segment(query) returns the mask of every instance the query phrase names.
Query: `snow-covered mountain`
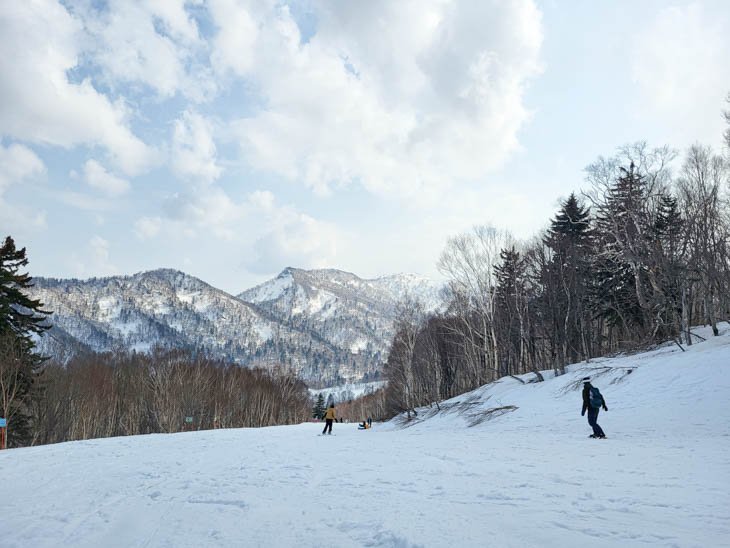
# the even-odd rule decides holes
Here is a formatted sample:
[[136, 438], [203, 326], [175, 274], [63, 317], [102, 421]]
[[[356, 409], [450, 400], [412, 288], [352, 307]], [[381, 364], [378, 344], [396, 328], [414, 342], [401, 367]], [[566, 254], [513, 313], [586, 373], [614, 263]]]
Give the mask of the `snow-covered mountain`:
[[[535, 382], [532, 374], [510, 377], [420, 411], [416, 419], [403, 425], [403, 417], [359, 432], [356, 422], [334, 425], [333, 436], [319, 436], [322, 424], [217, 430], [109, 438], [0, 451], [4, 496], [0, 498], [3, 533], [1, 544], [8, 547], [187, 546], [254, 546], [279, 547], [360, 546], [385, 547], [616, 547], [727, 547], [730, 536], [730, 326], [721, 323], [718, 338], [707, 327], [695, 331], [707, 339], [682, 350], [673, 342], [646, 353], [593, 360], [568, 366], [565, 376], [543, 371], [544, 382]], [[589, 439], [590, 427], [580, 414], [582, 378], [589, 375], [604, 395], [609, 411], [600, 411], [599, 420], [609, 439]]]
[[[426, 280], [406, 275], [367, 281], [339, 271], [305, 271], [287, 269], [275, 279], [235, 297], [196, 278], [175, 270], [162, 269], [133, 275], [85, 280], [61, 280], [35, 277], [31, 295], [43, 302], [46, 309], [54, 311], [51, 321], [54, 328], [40, 340], [41, 351], [62, 360], [82, 350], [106, 351], [120, 348], [147, 351], [155, 347], [201, 349], [213, 355], [247, 365], [269, 367], [280, 365], [292, 368], [312, 386], [325, 386], [376, 378], [384, 360], [392, 331], [393, 311], [396, 302], [411, 288], [432, 299], [437, 295]], [[305, 288], [298, 280], [309, 280]], [[288, 301], [294, 304], [285, 314]]]
[[440, 286], [429, 280], [412, 274], [401, 274], [369, 280], [363, 279], [351, 273], [333, 269], [307, 270], [287, 268], [275, 279], [240, 294], [242, 300], [256, 304], [287, 326], [313, 333], [335, 346], [347, 349], [353, 354], [371, 356], [379, 362], [384, 358], [393, 335], [393, 326], [397, 304], [407, 296], [420, 300], [428, 311], [438, 308]]

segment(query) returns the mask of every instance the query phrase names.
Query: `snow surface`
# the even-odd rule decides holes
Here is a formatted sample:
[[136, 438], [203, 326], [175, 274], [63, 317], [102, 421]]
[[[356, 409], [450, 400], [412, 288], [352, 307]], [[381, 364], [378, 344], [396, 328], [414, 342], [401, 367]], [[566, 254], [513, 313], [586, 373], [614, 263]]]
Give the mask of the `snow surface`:
[[100, 317], [107, 319], [112, 319], [118, 317], [121, 309], [121, 307], [117, 299], [113, 297], [105, 297], [98, 299], [97, 304], [99, 309]]
[[364, 337], [359, 337], [350, 345], [349, 349], [352, 354], [358, 354], [367, 347], [369, 341]]
[[[418, 420], [403, 429], [397, 420], [362, 432], [353, 424], [335, 424], [333, 436], [318, 437], [321, 423], [259, 429], [238, 429], [93, 440], [1, 451], [0, 545], [13, 547], [218, 546], [379, 546], [616, 547], [635, 546], [730, 547], [730, 337], [725, 323], [722, 336], [693, 346], [685, 353], [670, 345], [647, 353], [573, 365], [565, 376], [546, 375], [546, 382], [523, 384], [511, 377], [441, 404], [442, 411], [421, 409]], [[580, 378], [590, 373], [610, 407], [598, 417], [608, 440], [587, 439], [589, 428], [581, 413]], [[516, 410], [485, 421], [487, 408], [514, 405]]]
[[249, 302], [258, 303], [279, 299], [294, 283], [292, 275], [289, 269], [285, 269], [277, 278], [268, 281], [244, 292], [239, 295], [240, 298], [245, 294]]

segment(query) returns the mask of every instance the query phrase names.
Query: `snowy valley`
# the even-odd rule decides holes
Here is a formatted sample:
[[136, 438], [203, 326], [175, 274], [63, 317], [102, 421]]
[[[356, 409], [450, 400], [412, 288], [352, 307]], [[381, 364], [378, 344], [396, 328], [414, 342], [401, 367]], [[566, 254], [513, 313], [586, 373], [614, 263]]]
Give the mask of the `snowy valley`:
[[[587, 546], [608, 547], [644, 546], [717, 547], [730, 545], [730, 341], [730, 326], [721, 323], [721, 335], [714, 338], [708, 328], [694, 330], [704, 338], [684, 351], [670, 343], [644, 353], [592, 360], [568, 366], [565, 376], [543, 371], [544, 382], [536, 382], [533, 374], [507, 378], [420, 411], [413, 421], [403, 416], [361, 432], [355, 424], [335, 424], [334, 436], [319, 436], [322, 424], [178, 433], [91, 440], [0, 451], [4, 498], [0, 502], [4, 546], [151, 546], [338, 546], [425, 547], [458, 546], [543, 547]], [[581, 417], [581, 379], [588, 375], [601, 390], [610, 409], [598, 416], [607, 440], [591, 440], [585, 417]]]
[[279, 365], [292, 369], [314, 388], [376, 379], [387, 355], [397, 303], [407, 295], [420, 299], [430, 311], [439, 306], [439, 285], [414, 275], [397, 275], [366, 281], [352, 274], [332, 269], [309, 271], [287, 268], [278, 277], [236, 296], [215, 288], [196, 278], [175, 270], [163, 269], [133, 275], [85, 280], [61, 280], [35, 277], [31, 295], [41, 300], [54, 313], [50, 320], [54, 328], [38, 341], [41, 351], [62, 361], [83, 350], [105, 351], [125, 349], [147, 352], [154, 347], [201, 349], [210, 355], [245, 365], [269, 368]]

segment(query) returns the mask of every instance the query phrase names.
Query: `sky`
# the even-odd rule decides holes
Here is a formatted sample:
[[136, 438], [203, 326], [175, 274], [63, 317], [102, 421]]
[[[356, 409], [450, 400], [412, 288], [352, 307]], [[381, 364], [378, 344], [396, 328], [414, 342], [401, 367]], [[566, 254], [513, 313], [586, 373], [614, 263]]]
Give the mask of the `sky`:
[[181, 270], [234, 294], [269, 279], [286, 267], [342, 269], [369, 278], [407, 271], [438, 279], [437, 260], [449, 237], [481, 224], [491, 224], [526, 240], [545, 227], [565, 197], [586, 187], [583, 169], [600, 156], [611, 156], [619, 146], [641, 140], [682, 150], [699, 141], [721, 151], [725, 101], [730, 87], [730, 4], [724, 0], [689, 1], [375, 0], [366, 1], [167, 0], [163, 2], [81, 0], [0, 2], [0, 230], [28, 250], [30, 275], [83, 278], [133, 273], [163, 267]]

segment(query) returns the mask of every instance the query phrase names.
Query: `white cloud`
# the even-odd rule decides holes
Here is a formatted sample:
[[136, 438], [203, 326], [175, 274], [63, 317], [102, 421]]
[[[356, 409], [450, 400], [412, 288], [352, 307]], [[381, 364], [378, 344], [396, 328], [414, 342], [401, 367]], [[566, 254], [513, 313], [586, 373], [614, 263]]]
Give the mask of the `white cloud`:
[[135, 231], [142, 240], [162, 233], [172, 238], [201, 236], [215, 246], [214, 239], [222, 240], [229, 249], [249, 249], [243, 261], [251, 272], [271, 274], [290, 264], [308, 268], [334, 265], [342, 238], [339, 230], [333, 224], [319, 220], [289, 205], [279, 205], [271, 191], [259, 190], [249, 193], [243, 201], [235, 201], [222, 189], [213, 186], [203, 192], [175, 194], [166, 204], [164, 217], [142, 217], [135, 224]]
[[631, 66], [633, 78], [642, 92], [641, 113], [669, 126], [665, 130], [674, 143], [688, 144], [697, 140], [719, 142], [723, 126], [720, 112], [724, 105], [723, 100], [730, 88], [730, 64], [727, 59], [730, 48], [730, 14], [726, 10], [706, 9], [701, 2], [691, 2], [664, 7], [653, 20], [642, 26], [635, 40]]
[[222, 169], [217, 163], [216, 147], [212, 135], [212, 124], [202, 116], [189, 110], [183, 113], [180, 119], [175, 121], [173, 133], [171, 156], [171, 168], [178, 176], [195, 182], [210, 183], [216, 180], [222, 174]]
[[[255, 20], [255, 11], [249, 8], [256, 5], [250, 2], [242, 2], [238, 0], [210, 0], [209, 9], [213, 19], [218, 25], [218, 31], [212, 42], [212, 50], [211, 61], [216, 70], [220, 74], [230, 71], [239, 76], [245, 76], [254, 65], [255, 45], [262, 22]], [[271, 3], [262, 0], [259, 5], [271, 10]]]
[[[141, 2], [141, 5], [146, 8], [155, 20], [155, 22], [162, 23], [163, 30], [166, 34], [179, 42], [187, 44], [195, 44], [201, 41], [197, 24], [186, 10], [186, 6], [194, 6], [203, 3], [199, 0], [168, 0], [164, 2]], [[114, 4], [124, 8], [128, 2], [118, 0]]]
[[253, 193], [249, 198], [250, 203], [258, 207], [264, 206], [259, 211], [264, 213], [264, 226], [268, 227], [265, 233], [256, 240], [253, 246], [253, 254], [244, 261], [251, 272], [265, 274], [277, 272], [287, 266], [296, 266], [302, 268], [322, 268], [335, 266], [341, 235], [334, 225], [316, 219], [287, 206], [276, 206], [270, 198], [274, 197], [261, 193]]
[[26, 234], [28, 229], [37, 230], [46, 228], [46, 212], [8, 203], [4, 199], [4, 193], [12, 185], [30, 182], [43, 176], [46, 172], [46, 168], [42, 160], [31, 150], [25, 146], [17, 144], [12, 144], [6, 147], [0, 143], [0, 230], [5, 233]]
[[549, 221], [550, 207], [556, 197], [547, 189], [538, 189], [528, 193], [518, 187], [501, 182], [491, 189], [483, 185], [466, 185], [456, 192], [443, 196], [438, 204], [412, 204], [390, 205], [398, 213], [383, 215], [369, 223], [361, 223], [356, 231], [349, 222], [340, 231], [341, 237], [336, 256], [338, 267], [355, 272], [362, 276], [371, 277], [402, 271], [415, 272], [435, 279], [442, 278], [436, 267], [437, 260], [449, 237], [470, 230], [473, 226], [487, 224], [512, 232], [519, 239], [530, 239]]
[[[233, 124], [246, 156], [254, 167], [300, 181], [320, 192], [328, 192], [334, 186], [355, 181], [374, 193], [412, 195], [449, 186], [454, 181], [478, 178], [501, 165], [518, 146], [517, 133], [530, 116], [522, 101], [526, 84], [541, 71], [539, 56], [542, 38], [540, 14], [532, 1], [462, 3], [437, 0], [412, 2], [318, 3], [318, 32], [305, 44], [287, 8], [270, 4], [219, 2], [210, 11], [220, 31], [215, 41], [213, 57], [241, 76], [260, 94], [266, 108]], [[249, 31], [239, 40], [221, 38], [233, 32], [237, 20], [251, 21]]]
[[76, 276], [83, 277], [104, 275], [115, 275], [119, 273], [119, 269], [111, 262], [110, 255], [110, 245], [108, 241], [99, 235], [94, 235], [88, 242], [85, 249], [86, 253], [82, 258], [76, 253], [72, 253], [70, 258], [71, 266]]
[[273, 211], [275, 206], [275, 197], [273, 193], [269, 191], [264, 191], [258, 190], [251, 193], [248, 198], [249, 202], [252, 205], [262, 211]]
[[126, 180], [116, 176], [107, 172], [103, 166], [93, 159], [89, 159], [84, 165], [84, 178], [88, 185], [105, 193], [112, 196], [117, 196], [126, 193], [130, 188], [130, 183]]
[[0, 142], [0, 198], [3, 192], [10, 185], [38, 177], [46, 173], [46, 169], [44, 163], [32, 150], [25, 146], [17, 144], [12, 144], [6, 148]]
[[0, 8], [0, 33], [3, 51], [0, 57], [0, 129], [1, 135], [31, 142], [69, 147], [82, 144], [103, 146], [117, 166], [128, 174], [136, 174], [147, 168], [153, 160], [153, 152], [128, 128], [127, 109], [122, 101], [111, 102], [106, 96], [96, 90], [87, 77], [77, 84], [69, 80], [69, 73], [78, 66], [84, 38], [81, 25], [63, 6], [53, 0], [37, 0], [32, 2], [17, 2], [3, 3]]
[[162, 219], [159, 217], [144, 217], [137, 220], [134, 225], [135, 232], [140, 239], [148, 239], [156, 236], [159, 232], [162, 225]]
[[109, 242], [100, 236], [96, 235], [88, 242], [93, 252], [94, 258], [98, 260], [107, 261], [109, 258]]
[[11, 234], [15, 236], [29, 236], [37, 232], [47, 229], [47, 215], [46, 211], [38, 211], [37, 209], [24, 206], [12, 205], [0, 199], [0, 233], [6, 235]]
[[162, 2], [146, 2], [123, 0], [112, 0], [102, 8], [90, 7], [80, 12], [87, 30], [92, 35], [95, 45], [91, 54], [94, 63], [101, 67], [108, 82], [113, 86], [120, 82], [146, 85], [162, 98], [170, 98], [179, 92], [196, 102], [204, 99], [216, 88], [208, 69], [196, 59], [199, 53], [205, 51], [205, 44], [199, 35], [197, 24], [185, 9], [186, 0], [166, 0]]
[[229, 197], [227, 193], [220, 188], [212, 187], [203, 192], [177, 193], [166, 202], [165, 209], [168, 219], [181, 224], [192, 233], [199, 231], [208, 231], [218, 238], [231, 241], [236, 238], [238, 225], [246, 216], [249, 209], [246, 203], [237, 203]]
[[58, 192], [53, 192], [59, 201], [65, 204], [78, 209], [94, 213], [98, 215], [100, 212], [110, 210], [113, 205], [110, 199], [106, 197], [102, 198], [81, 192], [77, 192], [72, 190], [65, 190]]

